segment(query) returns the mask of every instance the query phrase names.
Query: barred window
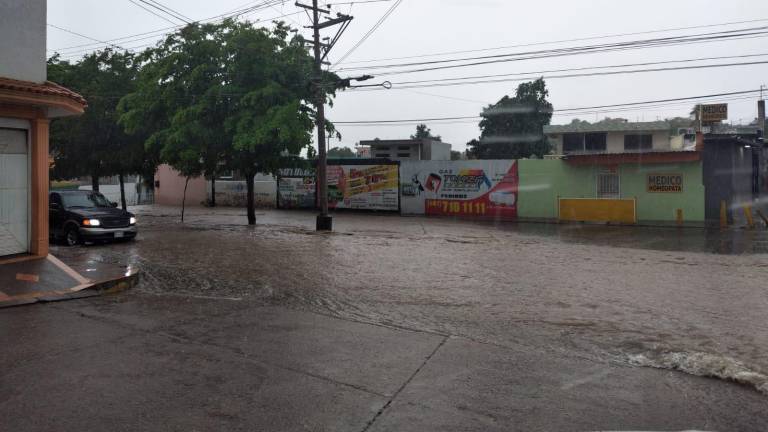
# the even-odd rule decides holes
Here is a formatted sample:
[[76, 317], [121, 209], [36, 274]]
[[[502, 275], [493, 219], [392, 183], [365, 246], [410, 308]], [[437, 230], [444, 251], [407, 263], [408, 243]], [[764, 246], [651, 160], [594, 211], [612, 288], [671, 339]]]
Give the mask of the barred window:
[[620, 183], [618, 174], [599, 174], [597, 178], [597, 192], [598, 198], [620, 198]]

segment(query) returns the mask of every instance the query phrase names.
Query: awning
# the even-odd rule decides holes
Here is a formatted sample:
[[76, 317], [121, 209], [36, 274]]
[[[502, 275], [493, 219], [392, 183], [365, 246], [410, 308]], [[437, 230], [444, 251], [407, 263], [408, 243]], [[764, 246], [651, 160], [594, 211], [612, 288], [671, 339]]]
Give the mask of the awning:
[[66, 88], [52, 82], [37, 83], [0, 77], [0, 104], [28, 106], [47, 109], [47, 117], [57, 117], [82, 114], [88, 102], [80, 95]]

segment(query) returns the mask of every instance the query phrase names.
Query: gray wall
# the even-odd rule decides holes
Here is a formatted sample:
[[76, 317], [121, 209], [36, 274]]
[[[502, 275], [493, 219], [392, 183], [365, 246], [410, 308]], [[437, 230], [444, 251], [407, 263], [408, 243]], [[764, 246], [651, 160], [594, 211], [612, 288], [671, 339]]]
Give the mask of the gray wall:
[[46, 78], [45, 56], [46, 18], [46, 0], [0, 0], [0, 60], [0, 77], [11, 78], [26, 81], [43, 82]]
[[737, 220], [741, 220], [743, 215], [742, 206], [746, 204], [752, 204], [753, 196], [753, 180], [755, 173], [753, 167], [753, 150], [744, 148], [745, 143], [734, 138], [706, 138], [704, 149], [704, 182], [706, 191], [705, 200], [705, 216], [708, 222], [714, 224], [719, 221], [721, 201], [726, 201], [728, 209], [728, 217], [730, 224]]
[[46, 13], [47, 5], [46, 0], [0, 0], [0, 77], [41, 83], [46, 80]]
[[435, 141], [425, 141], [423, 145], [424, 147], [424, 153], [423, 158], [424, 160], [447, 161], [451, 161], [451, 153], [452, 145], [448, 143], [441, 142]]

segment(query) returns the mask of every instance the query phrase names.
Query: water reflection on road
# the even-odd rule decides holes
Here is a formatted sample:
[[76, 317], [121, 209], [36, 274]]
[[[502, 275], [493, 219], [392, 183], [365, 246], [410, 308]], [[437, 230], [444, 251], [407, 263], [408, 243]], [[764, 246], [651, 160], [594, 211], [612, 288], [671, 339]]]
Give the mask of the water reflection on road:
[[134, 243], [56, 250], [63, 259], [119, 262], [139, 268], [143, 274], [142, 290], [219, 298], [239, 298], [259, 303], [284, 305], [366, 322], [458, 335], [524, 349], [530, 347], [563, 350], [603, 361], [625, 361], [704, 374], [723, 373], [725, 378], [747, 377], [746, 382], [768, 391], [768, 360], [764, 347], [768, 346], [768, 297], [765, 286], [768, 274], [768, 237], [765, 231], [732, 230], [724, 232], [695, 229], [528, 224], [494, 224], [376, 215], [339, 214], [335, 234], [315, 234], [313, 213], [262, 212], [257, 227], [246, 227], [240, 210], [199, 210], [182, 226], [173, 211], [152, 209], [141, 214], [141, 237]]

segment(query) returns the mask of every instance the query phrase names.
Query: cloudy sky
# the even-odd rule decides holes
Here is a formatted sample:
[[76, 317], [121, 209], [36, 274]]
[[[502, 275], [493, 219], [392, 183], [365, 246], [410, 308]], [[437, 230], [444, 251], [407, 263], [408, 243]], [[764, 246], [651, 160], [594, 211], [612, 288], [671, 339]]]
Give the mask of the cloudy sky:
[[[332, 121], [403, 120], [476, 116], [483, 107], [515, 91], [518, 81], [436, 86], [399, 84], [405, 82], [503, 74], [545, 75], [555, 110], [668, 99], [753, 90], [768, 82], [768, 64], [624, 74], [554, 78], [558, 76], [608, 71], [768, 61], [767, 34], [760, 33], [768, 30], [768, 2], [753, 0], [712, 1], [708, 0], [585, 1], [433, 0], [401, 0], [379, 27], [340, 64], [336, 63], [395, 5], [397, 0], [359, 1], [351, 5], [348, 0], [328, 0], [334, 11], [352, 14], [355, 19], [329, 58], [342, 76], [387, 72], [370, 82], [392, 81], [393, 90], [349, 91], [340, 94], [327, 114]], [[157, 41], [164, 31], [169, 31], [182, 21], [154, 10], [139, 0], [48, 0], [48, 50], [74, 59], [88, 51], [101, 48], [108, 41], [136, 51]], [[698, 35], [715, 32], [747, 35], [740, 38], [637, 49], [512, 61], [409, 73], [391, 73], [421, 68], [425, 65], [369, 69], [374, 66], [446, 60], [588, 46], [651, 39]], [[556, 113], [552, 123], [568, 123], [575, 117], [592, 121], [608, 116], [647, 121], [686, 115], [695, 101], [661, 103], [614, 111], [599, 109]], [[226, 0], [208, 1], [158, 0], [190, 20], [205, 20], [239, 9], [262, 5], [265, 1]], [[415, 128], [415, 123], [339, 125], [342, 141], [333, 141], [330, 146], [353, 146], [361, 140], [376, 138], [407, 138]], [[433, 132], [463, 151], [466, 142], [480, 135], [476, 121], [471, 120], [427, 121]], [[298, 12], [292, 1], [269, 4], [240, 18], [267, 21], [278, 16], [295, 26], [309, 24], [308, 16]], [[730, 122], [748, 122], [755, 117], [757, 93], [711, 99], [730, 103]], [[544, 71], [633, 64], [657, 63], [643, 66], [540, 73]], [[431, 64], [427, 67], [462, 64], [462, 62]], [[667, 62], [704, 58], [710, 59], [675, 63]]]

